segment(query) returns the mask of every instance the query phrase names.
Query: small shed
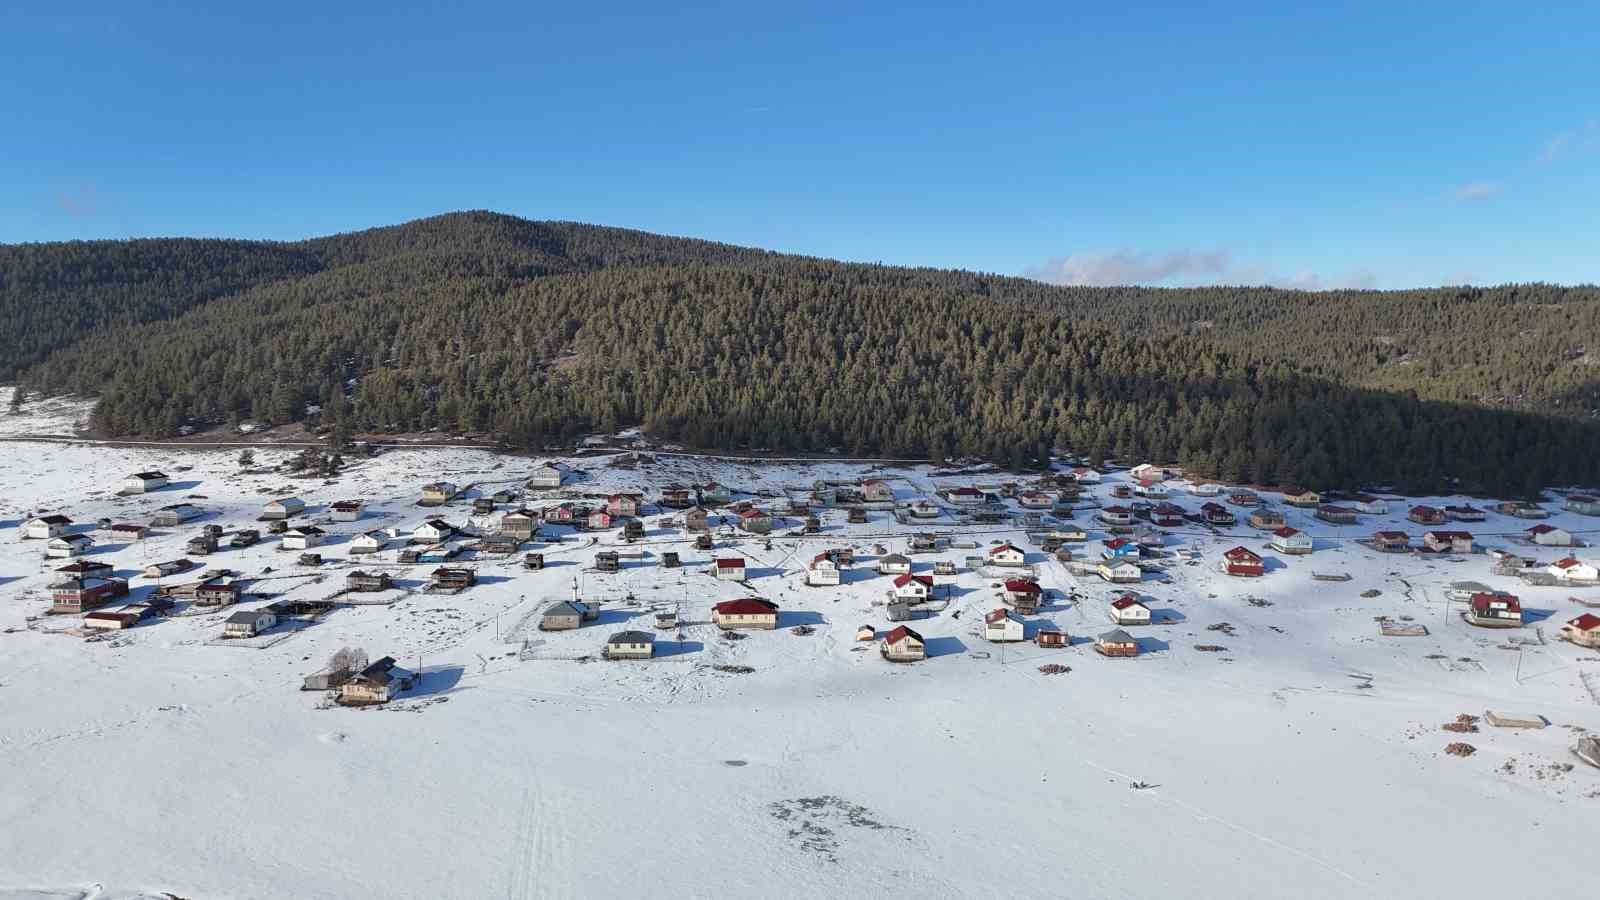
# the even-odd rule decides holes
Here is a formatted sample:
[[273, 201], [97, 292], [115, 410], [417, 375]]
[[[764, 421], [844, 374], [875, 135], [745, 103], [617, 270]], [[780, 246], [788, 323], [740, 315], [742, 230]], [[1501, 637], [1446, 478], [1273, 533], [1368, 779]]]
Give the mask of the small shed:
[[1041, 627], [1035, 632], [1035, 644], [1042, 648], [1064, 648], [1069, 646], [1070, 640], [1067, 633], [1054, 628]]
[[618, 572], [621, 568], [620, 555], [615, 551], [601, 551], [595, 554], [595, 570], [601, 572]]
[[681, 566], [680, 554], [676, 551], [667, 551], [662, 553], [662, 566], [668, 568], [677, 568]]
[[535, 552], [531, 552], [524, 555], [523, 565], [524, 569], [531, 571], [540, 570], [544, 568], [545, 562], [543, 553]]

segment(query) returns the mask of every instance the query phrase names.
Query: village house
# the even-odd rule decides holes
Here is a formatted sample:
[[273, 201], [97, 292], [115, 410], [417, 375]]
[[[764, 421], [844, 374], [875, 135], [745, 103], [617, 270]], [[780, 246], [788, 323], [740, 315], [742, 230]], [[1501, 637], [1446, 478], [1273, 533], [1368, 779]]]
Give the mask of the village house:
[[1070, 523], [1064, 523], [1056, 526], [1047, 534], [1051, 538], [1065, 542], [1084, 542], [1087, 538], [1087, 531], [1081, 527]]
[[1264, 561], [1261, 556], [1242, 546], [1238, 546], [1226, 551], [1223, 555], [1225, 573], [1232, 576], [1249, 577], [1258, 577], [1264, 575], [1265, 571]]
[[584, 524], [586, 529], [591, 530], [603, 530], [611, 528], [614, 522], [614, 517], [608, 512], [602, 509], [598, 509], [590, 513], [586, 519]]
[[110, 530], [114, 538], [132, 541], [145, 539], [150, 530], [148, 526], [136, 523], [123, 522], [114, 524]]
[[1463, 522], [1482, 522], [1486, 520], [1486, 513], [1482, 510], [1470, 505], [1452, 505], [1444, 508], [1452, 520]]
[[1260, 504], [1260, 499], [1254, 492], [1246, 490], [1237, 490], [1229, 492], [1225, 502], [1236, 506], [1247, 507], [1254, 507]]
[[143, 493], [161, 489], [169, 484], [168, 476], [158, 471], [148, 471], [131, 474], [123, 480], [121, 489], [123, 493]]
[[356, 555], [376, 553], [382, 551], [387, 544], [387, 534], [380, 530], [374, 530], [355, 537], [350, 544], [349, 553]]
[[369, 573], [358, 569], [349, 573], [346, 577], [346, 590], [354, 592], [375, 592], [389, 590], [394, 586], [391, 577], [387, 572]]
[[860, 492], [863, 502], [880, 503], [892, 502], [894, 498], [893, 489], [887, 481], [880, 479], [870, 479], [862, 482], [859, 487]]
[[113, 610], [98, 610], [85, 613], [82, 620], [84, 628], [99, 631], [123, 630], [135, 627], [138, 623], [158, 615], [158, 607], [148, 603], [142, 602], [128, 604]]
[[539, 629], [545, 631], [555, 631], [574, 630], [580, 628], [588, 610], [587, 605], [575, 600], [573, 601], [561, 601], [553, 604], [544, 610], [540, 618]]
[[253, 529], [242, 529], [234, 534], [229, 541], [230, 546], [236, 548], [243, 548], [251, 546], [259, 542], [261, 538], [260, 532]]
[[45, 554], [46, 558], [71, 558], [88, 552], [94, 547], [94, 540], [85, 534], [75, 533], [51, 538], [46, 545]]
[[778, 605], [760, 598], [748, 597], [719, 603], [713, 606], [711, 620], [713, 624], [725, 630], [740, 629], [776, 629], [778, 620]]
[[[1150, 510], [1150, 520], [1153, 526], [1168, 528], [1182, 527], [1186, 513], [1183, 508], [1171, 503], [1159, 503]], [[1230, 525], [1232, 518], [1231, 512], [1229, 513]]]
[[541, 465], [532, 470], [526, 484], [529, 489], [548, 489], [559, 488], [565, 479], [568, 470], [562, 463]]
[[1007, 579], [1003, 585], [1003, 597], [1006, 604], [1024, 614], [1035, 614], [1040, 607], [1043, 591], [1037, 582], [1027, 579]]
[[651, 633], [639, 630], [626, 630], [612, 634], [607, 640], [603, 653], [605, 658], [611, 660], [632, 660], [653, 658], [655, 636]]
[[911, 602], [899, 599], [893, 599], [891, 594], [891, 598], [885, 607], [889, 622], [897, 622], [910, 621], [918, 617]]
[[532, 552], [524, 554], [523, 567], [525, 570], [532, 571], [542, 570], [544, 567], [544, 554], [536, 552]]
[[262, 520], [285, 520], [304, 511], [306, 505], [302, 499], [295, 497], [286, 497], [272, 500], [264, 505], [260, 518]]
[[241, 597], [241, 589], [239, 583], [235, 581], [208, 580], [194, 587], [194, 605], [199, 606], [225, 606], [237, 603]]
[[1286, 526], [1272, 531], [1273, 536], [1269, 541], [1269, 547], [1275, 551], [1290, 555], [1301, 555], [1313, 553], [1314, 542], [1311, 536], [1297, 529]]
[[1348, 525], [1357, 524], [1358, 516], [1354, 509], [1335, 505], [1324, 504], [1319, 506], [1315, 515], [1319, 520], [1338, 525]]
[[717, 579], [733, 581], [744, 581], [746, 577], [746, 567], [745, 560], [741, 557], [732, 557], [730, 558], [717, 558], [714, 562], [713, 573]]
[[1549, 512], [1537, 504], [1529, 501], [1508, 501], [1497, 504], [1496, 510], [1503, 514], [1526, 519], [1542, 519], [1549, 517]]
[[658, 501], [658, 505], [665, 508], [681, 509], [693, 504], [693, 496], [689, 488], [677, 483], [672, 483], [663, 487]]
[[806, 584], [813, 586], [838, 586], [841, 582], [841, 574], [838, 564], [826, 553], [819, 553], [809, 565], [806, 576]]
[[1586, 612], [1570, 620], [1562, 626], [1558, 633], [1559, 638], [1587, 648], [1600, 649], [1600, 615]]
[[431, 518], [417, 525], [411, 533], [410, 543], [435, 544], [446, 540], [456, 533], [455, 527], [441, 519]]
[[1510, 594], [1481, 592], [1473, 594], [1465, 617], [1469, 623], [1483, 627], [1520, 627], [1523, 623], [1519, 597]]
[[1118, 505], [1103, 507], [1098, 514], [1099, 521], [1106, 525], [1115, 527], [1122, 526], [1131, 526], [1133, 521], [1133, 514], [1129, 508]]
[[1007, 567], [1024, 567], [1026, 557], [1024, 551], [1008, 543], [1005, 543], [991, 548], [987, 553], [987, 563], [992, 566]]
[[874, 625], [867, 624], [860, 625], [856, 632], [856, 642], [870, 642], [877, 640], [877, 631]]
[[621, 568], [620, 555], [614, 551], [600, 551], [594, 556], [595, 569], [599, 572], [619, 572]]
[[166, 577], [188, 571], [194, 567], [194, 563], [187, 559], [181, 559], [157, 563], [149, 565], [143, 570], [143, 574], [146, 578], [155, 579]]
[[1096, 570], [1097, 574], [1104, 580], [1110, 583], [1138, 583], [1142, 578], [1142, 570], [1135, 562], [1125, 559], [1119, 560], [1105, 560], [1099, 563]]
[[1429, 505], [1418, 505], [1410, 508], [1406, 517], [1416, 523], [1426, 525], [1437, 525], [1445, 523], [1447, 518], [1443, 510]]
[[67, 565], [56, 568], [54, 573], [62, 580], [81, 577], [90, 577], [106, 578], [114, 576], [114, 566], [108, 563], [88, 560], [78, 560]]
[[1025, 638], [1025, 625], [1020, 619], [1016, 618], [1012, 611], [1004, 608], [997, 608], [985, 616], [984, 638], [990, 642], [995, 643], [1022, 642]]
[[767, 534], [772, 530], [773, 522], [771, 515], [761, 509], [748, 509], [739, 513], [739, 527], [746, 532], [757, 534]]
[[496, 504], [492, 497], [477, 497], [472, 500], [472, 507], [474, 515], [487, 515], [492, 514], [495, 510]]
[[880, 575], [893, 575], [908, 574], [911, 570], [912, 563], [907, 556], [896, 553], [889, 553], [880, 558], [877, 563], [877, 569]]
[[519, 509], [502, 515], [498, 528], [500, 534], [520, 540], [530, 540], [536, 532], [539, 526], [539, 517], [532, 511], [525, 509]]
[[732, 501], [732, 490], [727, 486], [713, 481], [697, 486], [698, 504], [703, 505], [723, 505]]
[[362, 516], [364, 508], [363, 502], [359, 500], [347, 500], [334, 501], [330, 508], [333, 521], [340, 522], [351, 522], [358, 521]]
[[1524, 535], [1534, 544], [1544, 546], [1550, 546], [1569, 547], [1574, 545], [1573, 535], [1567, 530], [1542, 523], [1524, 530]]
[[896, 599], [912, 603], [922, 603], [930, 598], [933, 588], [933, 577], [926, 575], [903, 574], [896, 577], [893, 582], [892, 596]]
[[471, 569], [458, 567], [440, 567], [430, 573], [429, 590], [454, 592], [468, 588], [477, 584], [475, 571]]
[[1550, 564], [1546, 569], [1546, 574], [1560, 582], [1591, 584], [1600, 579], [1600, 571], [1595, 566], [1581, 561], [1573, 557], [1568, 557]]
[[542, 516], [545, 522], [553, 524], [574, 525], [586, 518], [588, 514], [588, 509], [570, 502], [564, 502], [546, 507], [542, 511]]
[[192, 520], [200, 517], [201, 511], [192, 504], [180, 503], [166, 506], [159, 509], [151, 522], [152, 527], [175, 527]]
[[421, 504], [426, 505], [442, 505], [452, 499], [460, 491], [455, 483], [441, 480], [423, 485], [421, 492]]
[[965, 486], [946, 490], [944, 494], [947, 501], [953, 504], [964, 506], [972, 506], [984, 502], [984, 494], [976, 488]]
[[1168, 490], [1162, 483], [1155, 481], [1142, 480], [1135, 483], [1132, 489], [1134, 496], [1150, 499], [1161, 499], [1169, 496]]
[[1386, 530], [1375, 532], [1371, 540], [1372, 546], [1381, 552], [1396, 553], [1405, 553], [1410, 551], [1410, 537], [1404, 532]]
[[1389, 511], [1388, 503], [1383, 498], [1367, 494], [1356, 494], [1351, 499], [1352, 504], [1359, 513], [1370, 515], [1387, 515]]
[[1103, 547], [1101, 554], [1103, 559], [1109, 560], [1128, 559], [1137, 560], [1141, 558], [1141, 548], [1137, 542], [1123, 537], [1119, 537], [1102, 541]]
[[250, 638], [268, 630], [277, 624], [277, 617], [270, 609], [259, 609], [257, 610], [241, 610], [233, 613], [225, 620], [223, 638]]
[[110, 577], [77, 575], [58, 581], [51, 585], [52, 606], [49, 611], [53, 614], [79, 614], [96, 609], [109, 603], [114, 599], [128, 594], [128, 581]]
[[218, 543], [216, 535], [206, 532], [189, 539], [186, 545], [186, 552], [192, 555], [208, 555], [218, 550]]
[[47, 540], [64, 534], [73, 521], [69, 517], [57, 514], [51, 514], [37, 517], [27, 520], [24, 524], [23, 538], [28, 539], [43, 539]]
[[342, 705], [359, 706], [385, 703], [414, 686], [417, 676], [398, 667], [394, 658], [386, 656], [370, 665], [338, 686], [337, 702]]
[[514, 537], [496, 534], [492, 534], [484, 537], [470, 547], [479, 554], [498, 556], [509, 556], [517, 552], [521, 544], [520, 540]]
[[1027, 491], [1020, 494], [1018, 498], [1019, 505], [1025, 509], [1042, 510], [1049, 509], [1053, 503], [1053, 499], [1049, 494], [1038, 491]]
[[884, 659], [891, 662], [912, 662], [924, 660], [926, 656], [925, 642], [922, 636], [908, 626], [900, 625], [885, 634], [880, 645], [880, 652]]
[[683, 518], [685, 530], [691, 532], [705, 532], [710, 530], [709, 512], [706, 508], [696, 505], [685, 511]]
[[1151, 610], [1134, 595], [1130, 593], [1122, 593], [1115, 596], [1110, 603], [1109, 616], [1114, 623], [1120, 625], [1147, 625], [1151, 623]]
[[632, 493], [617, 493], [608, 496], [606, 503], [606, 510], [614, 517], [635, 517], [640, 514], [641, 502], [640, 495]]
[[1215, 497], [1220, 495], [1221, 491], [1221, 486], [1215, 482], [1203, 481], [1190, 483], [1188, 490], [1191, 495], [1199, 497]]
[[925, 498], [919, 498], [910, 502], [907, 508], [910, 515], [916, 518], [937, 518], [941, 513], [940, 506]]
[[1100, 635], [1095, 641], [1095, 650], [1103, 656], [1112, 657], [1134, 657], [1138, 655], [1138, 643], [1129, 633], [1120, 629], [1114, 629]]
[[320, 544], [326, 532], [317, 526], [307, 525], [289, 529], [282, 534], [280, 545], [284, 550], [305, 550]]
[[1285, 503], [1292, 506], [1307, 508], [1313, 508], [1319, 506], [1322, 501], [1321, 495], [1314, 491], [1296, 486], [1284, 487], [1281, 492]]
[[1563, 507], [1568, 511], [1591, 516], [1600, 516], [1600, 498], [1583, 494], [1574, 494], [1566, 496]]
[[1248, 519], [1248, 524], [1254, 528], [1264, 530], [1274, 530], [1286, 526], [1286, 520], [1282, 513], [1273, 509], [1261, 508], [1253, 511]]
[[1165, 468], [1154, 464], [1146, 463], [1141, 463], [1129, 470], [1129, 476], [1138, 481], [1161, 481], [1167, 478], [1168, 474]]
[[1429, 551], [1443, 553], [1457, 553], [1464, 554], [1473, 552], [1474, 540], [1473, 536], [1470, 532], [1462, 531], [1432, 530], [1423, 533], [1423, 544]]

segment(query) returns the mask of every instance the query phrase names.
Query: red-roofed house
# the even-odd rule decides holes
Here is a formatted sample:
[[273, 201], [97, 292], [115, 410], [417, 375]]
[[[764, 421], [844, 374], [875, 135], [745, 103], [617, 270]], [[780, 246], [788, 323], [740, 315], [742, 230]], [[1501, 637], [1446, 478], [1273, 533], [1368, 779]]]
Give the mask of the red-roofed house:
[[1025, 638], [1025, 627], [1023, 622], [1015, 617], [1009, 609], [997, 608], [985, 616], [985, 624], [984, 637], [991, 642], [1022, 642]]
[[1133, 518], [1132, 511], [1125, 507], [1114, 505], [1101, 509], [1098, 518], [1102, 523], [1113, 526], [1127, 526], [1132, 524]]
[[1265, 569], [1262, 557], [1245, 547], [1238, 546], [1223, 553], [1225, 574], [1244, 577], [1258, 577], [1264, 575]]
[[1004, 582], [1004, 592], [1005, 602], [1020, 612], [1031, 614], [1038, 610], [1043, 591], [1036, 582], [1025, 579], [1009, 579]]
[[841, 582], [841, 575], [839, 566], [832, 556], [826, 553], [821, 553], [816, 556], [808, 568], [806, 578], [806, 584], [813, 586], [838, 586]]
[[1509, 594], [1480, 592], [1473, 595], [1465, 618], [1471, 623], [1483, 627], [1520, 627], [1523, 623], [1519, 597]]
[[894, 579], [893, 596], [897, 599], [915, 603], [925, 602], [931, 594], [933, 586], [933, 578], [927, 575], [901, 574]]
[[714, 561], [714, 573], [717, 578], [722, 580], [743, 581], [746, 576], [746, 567], [744, 558], [735, 557], [731, 558], [719, 558]]
[[739, 524], [741, 529], [747, 532], [761, 534], [769, 533], [773, 525], [773, 519], [767, 512], [757, 509], [748, 509], [739, 513]]
[[1547, 524], [1542, 523], [1525, 529], [1524, 533], [1533, 543], [1543, 546], [1559, 546], [1564, 547], [1573, 546], [1574, 542], [1572, 534], [1566, 530]]
[[903, 625], [890, 630], [884, 637], [880, 646], [880, 652], [886, 660], [894, 662], [905, 662], [920, 661], [926, 658], [925, 640], [919, 633]]
[[1435, 507], [1426, 505], [1412, 506], [1408, 513], [1408, 517], [1411, 521], [1425, 525], [1435, 525], [1444, 524], [1446, 520], [1446, 515], [1444, 511]]
[[639, 516], [641, 501], [639, 495], [630, 493], [619, 493], [608, 496], [606, 503], [606, 510], [611, 516], [619, 518], [630, 518]]
[[1393, 531], [1380, 531], [1375, 533], [1372, 539], [1372, 546], [1382, 552], [1400, 553], [1409, 552], [1410, 548], [1409, 536], [1405, 532]]
[[711, 623], [725, 630], [738, 629], [763, 629], [770, 630], [777, 627], [778, 605], [760, 598], [749, 597], [721, 602], [712, 607]]
[[1431, 530], [1424, 534], [1424, 545], [1430, 550], [1435, 552], [1456, 553], [1473, 553], [1474, 539], [1471, 533], [1463, 531], [1453, 531]]
[[1123, 593], [1117, 595], [1110, 603], [1110, 617], [1113, 622], [1120, 625], [1148, 625], [1151, 621], [1151, 610], [1131, 593]]
[[1559, 631], [1558, 635], [1561, 639], [1569, 641], [1580, 646], [1591, 648], [1600, 648], [1600, 617], [1592, 613], [1585, 613], [1567, 622]]
[[1600, 573], [1595, 566], [1581, 561], [1573, 557], [1568, 557], [1548, 565], [1546, 570], [1548, 574], [1559, 581], [1570, 583], [1593, 583], [1600, 579]]
[[1314, 543], [1311, 536], [1297, 529], [1287, 526], [1276, 529], [1272, 532], [1273, 537], [1269, 541], [1269, 547], [1277, 552], [1293, 555], [1303, 555], [1313, 553]]
[[890, 502], [894, 500], [894, 495], [892, 487], [886, 481], [879, 479], [864, 480], [860, 485], [860, 491], [864, 502]]
[[988, 552], [987, 559], [990, 565], [1000, 566], [1019, 567], [1025, 565], [1025, 552], [1008, 543], [991, 548]]

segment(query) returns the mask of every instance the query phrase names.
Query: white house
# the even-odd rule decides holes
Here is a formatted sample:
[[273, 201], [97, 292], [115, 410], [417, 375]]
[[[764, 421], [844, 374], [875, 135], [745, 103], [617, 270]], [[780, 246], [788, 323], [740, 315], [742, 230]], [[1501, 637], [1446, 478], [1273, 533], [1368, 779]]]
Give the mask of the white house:
[[533, 470], [527, 482], [527, 487], [544, 489], [560, 487], [567, 473], [566, 465], [558, 463], [540, 465]]
[[1546, 573], [1559, 581], [1575, 583], [1590, 583], [1600, 580], [1600, 571], [1595, 566], [1572, 557], [1568, 557], [1551, 564], [1546, 568]]
[[1214, 497], [1219, 496], [1221, 489], [1220, 485], [1213, 482], [1201, 482], [1191, 484], [1189, 489], [1191, 494], [1195, 496], [1206, 497]]
[[838, 566], [834, 559], [824, 552], [816, 556], [808, 568], [806, 578], [806, 584], [813, 586], [838, 586], [841, 581], [841, 574]]
[[358, 521], [362, 516], [364, 505], [361, 500], [341, 500], [334, 502], [331, 506], [332, 520], [339, 522], [349, 522]]
[[714, 561], [714, 573], [716, 578], [725, 580], [742, 581], [746, 579], [746, 567], [744, 558], [736, 557], [732, 558], [719, 558]]
[[992, 548], [988, 551], [987, 560], [989, 565], [1012, 567], [1022, 567], [1025, 563], [1025, 552], [1011, 544], [1007, 543]]
[[1151, 621], [1151, 612], [1148, 607], [1131, 594], [1122, 594], [1110, 602], [1110, 617], [1113, 622], [1120, 625], [1148, 625]]
[[893, 575], [908, 574], [911, 570], [911, 562], [907, 556], [895, 553], [890, 553], [880, 558], [877, 565], [879, 573], [883, 575]]
[[1142, 577], [1142, 571], [1138, 565], [1129, 560], [1106, 560], [1099, 563], [1097, 567], [1097, 572], [1105, 581], [1113, 583], [1138, 583]]
[[415, 543], [437, 543], [445, 540], [455, 532], [455, 528], [441, 519], [428, 519], [414, 528], [411, 535], [411, 541]]
[[82, 534], [71, 534], [51, 538], [46, 546], [45, 557], [50, 558], [68, 558], [77, 556], [87, 552], [93, 547], [94, 542], [89, 536]]
[[1600, 649], [1600, 616], [1587, 612], [1570, 620], [1559, 629], [1558, 637], [1581, 646]]
[[931, 594], [933, 583], [932, 576], [903, 574], [894, 579], [893, 595], [895, 599], [916, 603], [925, 602]]
[[919, 518], [935, 518], [941, 514], [940, 506], [925, 498], [920, 498], [909, 503], [908, 509], [911, 516]]
[[303, 512], [305, 508], [304, 501], [296, 497], [287, 497], [273, 500], [264, 505], [261, 518], [268, 520], [282, 520]]
[[1026, 491], [1019, 495], [1018, 502], [1022, 508], [1037, 510], [1049, 509], [1053, 503], [1052, 495], [1039, 491]]
[[1160, 481], [1165, 479], [1167, 474], [1163, 467], [1147, 463], [1141, 463], [1130, 470], [1131, 478], [1142, 481]]
[[122, 491], [126, 493], [141, 493], [156, 490], [166, 486], [169, 482], [168, 476], [158, 471], [148, 471], [136, 473], [126, 477], [122, 483]]
[[69, 517], [57, 514], [36, 517], [27, 521], [24, 526], [24, 539], [50, 539], [63, 534], [72, 521]]
[[1285, 526], [1272, 531], [1273, 536], [1269, 541], [1269, 547], [1278, 552], [1286, 554], [1297, 555], [1310, 554], [1313, 550], [1313, 540], [1311, 536], [1297, 529]]
[[1022, 642], [1025, 638], [1025, 627], [1023, 622], [1014, 616], [1010, 609], [998, 608], [985, 616], [984, 638], [991, 642]]
[[283, 549], [294, 550], [304, 550], [319, 545], [325, 533], [321, 528], [309, 525], [291, 529], [282, 533], [280, 545]]
[[273, 627], [277, 622], [276, 614], [266, 609], [238, 611], [229, 616], [224, 625], [224, 638], [246, 638], [253, 637]]
[[972, 487], [964, 486], [945, 491], [945, 496], [948, 501], [955, 504], [966, 506], [975, 505], [983, 502], [984, 498], [983, 492]]
[[1564, 547], [1573, 546], [1574, 542], [1572, 534], [1564, 529], [1542, 523], [1524, 530], [1525, 535], [1535, 544], [1545, 546], [1559, 546]]
[[1361, 494], [1354, 497], [1351, 505], [1359, 512], [1368, 515], [1387, 515], [1389, 511], [1389, 505], [1383, 498], [1370, 495]]
[[376, 530], [359, 535], [351, 541], [349, 553], [354, 554], [367, 554], [381, 552], [387, 544], [387, 535], [382, 530]]

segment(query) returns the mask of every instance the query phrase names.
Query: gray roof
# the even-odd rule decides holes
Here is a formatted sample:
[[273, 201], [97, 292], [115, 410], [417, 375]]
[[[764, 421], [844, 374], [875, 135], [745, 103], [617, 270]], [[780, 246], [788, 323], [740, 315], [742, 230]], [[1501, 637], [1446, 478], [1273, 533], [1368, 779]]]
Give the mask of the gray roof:
[[615, 633], [608, 638], [608, 644], [652, 644], [656, 638], [652, 633], [636, 630], [629, 630]]
[[910, 564], [909, 558], [901, 554], [895, 553], [890, 553], [880, 558], [880, 563], [899, 563]]
[[232, 624], [254, 624], [258, 619], [267, 610], [245, 610], [232, 613], [225, 622]]
[[545, 610], [543, 616], [581, 616], [583, 609], [572, 601], [563, 601], [554, 604]]
[[1100, 635], [1099, 639], [1103, 641], [1119, 643], [1134, 643], [1135, 639], [1127, 632], [1121, 629], [1114, 629]]

